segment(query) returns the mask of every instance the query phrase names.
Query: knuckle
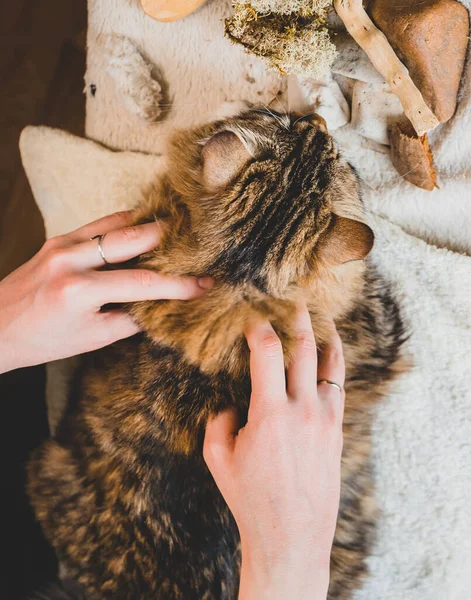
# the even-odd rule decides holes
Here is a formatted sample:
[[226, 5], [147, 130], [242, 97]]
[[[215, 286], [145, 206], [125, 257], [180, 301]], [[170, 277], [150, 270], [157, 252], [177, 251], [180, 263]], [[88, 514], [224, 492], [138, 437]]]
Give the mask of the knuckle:
[[121, 233], [125, 241], [127, 241], [127, 242], [136, 240], [139, 236], [139, 234], [140, 230], [139, 230], [138, 226], [132, 225], [130, 226], [124, 227], [121, 231]]
[[57, 288], [56, 295], [61, 304], [70, 305], [74, 303], [83, 291], [83, 283], [80, 277], [76, 276], [68, 276], [60, 279], [59, 283]]
[[156, 275], [152, 271], [144, 269], [139, 269], [134, 272], [134, 279], [141, 287], [145, 288], [149, 288], [156, 284]]
[[280, 340], [277, 335], [273, 332], [264, 334], [260, 340], [258, 345], [262, 352], [269, 356], [276, 356], [282, 353], [282, 345]]
[[117, 225], [121, 225], [123, 226], [127, 225], [130, 221], [131, 217], [131, 211], [127, 211], [123, 210], [124, 211], [119, 211], [115, 213], [114, 214], [114, 218], [116, 221]]
[[64, 271], [68, 264], [70, 260], [70, 251], [66, 248], [59, 247], [56, 245], [49, 249], [47, 257], [47, 268], [50, 275], [53, 276], [57, 275]]
[[305, 407], [303, 413], [303, 421], [304, 425], [310, 429], [316, 424], [318, 420], [318, 416], [315, 409], [314, 404], [309, 403]]
[[55, 236], [57, 237], [50, 238], [46, 240], [43, 246], [43, 249], [47, 252], [53, 251], [62, 245], [63, 241], [63, 236]]
[[304, 353], [308, 355], [315, 355], [317, 351], [315, 341], [312, 333], [306, 331], [299, 334], [296, 339], [297, 344], [300, 350]]
[[327, 360], [330, 365], [338, 365], [342, 363], [344, 359], [343, 358], [343, 351], [337, 348], [330, 348], [327, 352]]

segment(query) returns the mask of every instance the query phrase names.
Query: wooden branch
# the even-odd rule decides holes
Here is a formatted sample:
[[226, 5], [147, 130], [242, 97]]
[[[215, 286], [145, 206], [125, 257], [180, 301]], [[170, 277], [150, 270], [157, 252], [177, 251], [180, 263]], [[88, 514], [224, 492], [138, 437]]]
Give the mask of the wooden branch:
[[399, 59], [385, 36], [374, 24], [364, 9], [361, 0], [334, 0], [334, 6], [337, 13], [344, 23], [349, 33], [366, 53], [379, 73], [383, 76], [387, 83], [400, 100], [406, 114], [417, 133], [420, 136], [433, 129], [440, 123], [425, 102], [421, 93], [412, 80], [407, 69]]

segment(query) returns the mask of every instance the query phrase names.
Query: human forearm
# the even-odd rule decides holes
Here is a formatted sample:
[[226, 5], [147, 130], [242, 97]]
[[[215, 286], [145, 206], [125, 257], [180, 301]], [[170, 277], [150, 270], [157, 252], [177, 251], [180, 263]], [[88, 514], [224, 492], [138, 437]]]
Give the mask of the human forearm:
[[238, 600], [326, 600], [329, 581], [328, 553], [326, 561], [319, 561], [310, 551], [299, 553], [299, 548], [294, 552], [288, 553], [284, 550], [278, 555], [268, 557], [252, 552], [245, 548], [242, 552], [242, 565]]

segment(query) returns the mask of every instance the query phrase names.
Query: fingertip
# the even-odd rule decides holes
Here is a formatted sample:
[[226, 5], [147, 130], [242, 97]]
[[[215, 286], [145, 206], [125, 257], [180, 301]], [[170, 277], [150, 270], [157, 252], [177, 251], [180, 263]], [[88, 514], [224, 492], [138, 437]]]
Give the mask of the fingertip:
[[257, 343], [262, 341], [267, 338], [271, 338], [276, 335], [275, 331], [269, 320], [260, 316], [260, 317], [251, 319], [247, 324], [244, 333], [248, 343], [250, 350], [253, 350]]
[[173, 296], [168, 297], [181, 300], [190, 300], [202, 297], [211, 287], [205, 287], [205, 282], [201, 285], [199, 278], [182, 276], [183, 277], [169, 277], [169, 284], [174, 290]]
[[153, 222], [139, 224], [135, 226], [140, 233], [148, 236], [147, 243], [152, 243], [152, 241], [158, 243], [160, 240], [163, 232], [163, 228], [162, 224], [157, 221], [151, 221]]
[[208, 291], [213, 288], [215, 281], [210, 277], [197, 278], [189, 276], [181, 276], [179, 277], [158, 275], [159, 279], [159, 295], [160, 299], [170, 299], [187, 300], [196, 299], [202, 296]]
[[195, 277], [185, 276], [178, 276], [166, 275], [155, 272], [150, 272], [151, 281], [156, 293], [153, 299], [182, 300], [191, 300], [203, 296], [206, 290], [201, 287]]
[[213, 288], [215, 283], [213, 278], [211, 277], [201, 277], [197, 279], [197, 283], [200, 288], [204, 290], [208, 290]]

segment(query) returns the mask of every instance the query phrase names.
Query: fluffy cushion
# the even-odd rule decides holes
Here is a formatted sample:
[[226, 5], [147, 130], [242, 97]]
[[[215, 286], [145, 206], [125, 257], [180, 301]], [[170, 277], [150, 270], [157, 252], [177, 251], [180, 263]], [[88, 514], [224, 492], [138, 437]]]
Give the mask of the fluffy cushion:
[[96, 143], [73, 136], [65, 132], [47, 127], [28, 127], [23, 130], [20, 140], [21, 157], [32, 188], [33, 193], [45, 222], [47, 238], [68, 232], [84, 224], [116, 211], [131, 208], [140, 201], [147, 186], [155, 179], [163, 165], [164, 159], [158, 156], [132, 152], [113, 152]]

